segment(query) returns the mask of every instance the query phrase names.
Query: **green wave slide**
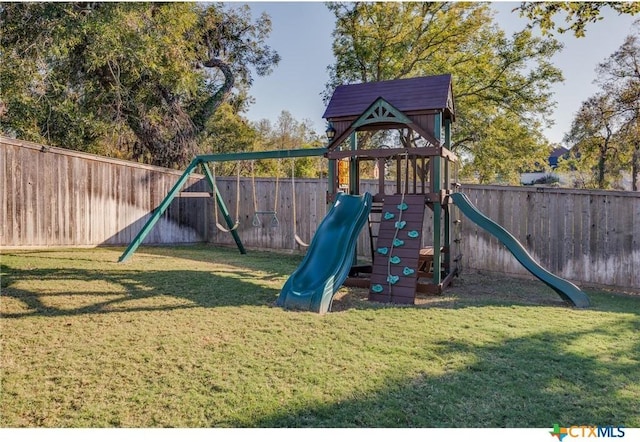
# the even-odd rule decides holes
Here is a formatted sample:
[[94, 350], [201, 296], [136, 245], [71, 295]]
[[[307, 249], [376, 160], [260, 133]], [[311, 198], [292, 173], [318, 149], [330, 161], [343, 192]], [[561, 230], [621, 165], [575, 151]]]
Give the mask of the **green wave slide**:
[[533, 259], [517, 239], [505, 229], [478, 210], [464, 193], [458, 192], [451, 195], [453, 201], [463, 214], [476, 224], [498, 239], [529, 272], [559, 294], [561, 298], [579, 308], [586, 308], [591, 304], [586, 294], [579, 289], [576, 285], [551, 273], [544, 268]]
[[368, 192], [362, 195], [348, 195], [343, 193], [339, 194], [334, 204], [320, 224], [314, 236], [305, 256], [297, 269], [290, 276], [283, 287], [275, 304], [286, 309], [313, 311], [319, 313], [325, 313], [330, 310], [332, 301], [336, 292], [344, 282], [348, 275], [355, 256], [357, 240], [359, 233], [368, 219], [372, 204], [372, 195]]

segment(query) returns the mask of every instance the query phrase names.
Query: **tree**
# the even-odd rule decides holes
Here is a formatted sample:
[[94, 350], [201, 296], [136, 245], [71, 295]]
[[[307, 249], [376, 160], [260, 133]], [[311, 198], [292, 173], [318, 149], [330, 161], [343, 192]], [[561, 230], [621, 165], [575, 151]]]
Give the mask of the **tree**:
[[579, 154], [563, 165], [565, 169], [569, 166], [579, 172], [592, 171], [592, 179], [585, 182], [587, 186], [601, 188], [611, 188], [624, 171], [631, 171], [633, 191], [637, 191], [640, 168], [640, 37], [638, 33], [640, 25], [636, 24], [633, 31], [618, 49], [597, 66], [596, 71], [598, 75], [595, 83], [600, 86], [600, 91], [595, 95], [584, 102], [575, 118], [570, 131], [566, 138], [567, 142], [575, 143], [572, 150]]
[[630, 169], [631, 173], [633, 190], [638, 192], [640, 176], [640, 22], [636, 22], [631, 34], [626, 37], [622, 45], [610, 56], [597, 66], [598, 78], [597, 82], [607, 94], [613, 97], [618, 109], [618, 117], [621, 121], [620, 126], [621, 150], [622, 168]]
[[4, 3], [0, 8], [0, 18], [4, 31], [0, 39], [3, 49], [0, 61], [0, 101], [6, 109], [0, 123], [3, 132], [35, 141], [47, 142], [85, 150], [99, 150], [103, 144], [115, 138], [135, 154], [155, 164], [173, 167], [184, 166], [198, 150], [198, 141], [206, 136], [207, 123], [221, 104], [235, 96], [241, 98], [252, 80], [252, 69], [259, 75], [267, 75], [280, 57], [264, 43], [270, 29], [270, 20], [265, 14], [253, 23], [247, 7], [226, 7], [221, 4], [171, 3]]
[[[562, 47], [555, 39], [534, 37], [527, 29], [508, 38], [495, 24], [489, 4], [448, 2], [426, 3], [385, 2], [381, 3], [330, 3], [328, 7], [336, 17], [333, 50], [336, 61], [329, 69], [330, 77], [325, 94], [327, 99], [338, 84], [387, 80], [451, 72], [453, 76], [458, 120], [454, 131], [452, 149], [465, 159], [464, 173], [485, 183], [498, 179], [498, 173], [510, 181], [515, 181], [515, 171], [535, 162], [544, 162], [551, 147], [541, 134], [541, 126], [549, 123], [548, 112], [553, 105], [549, 91], [549, 85], [562, 80], [561, 72], [549, 63], [549, 58]], [[500, 161], [500, 169], [494, 166]], [[514, 148], [515, 139], [519, 150]]]
[[[309, 120], [298, 121], [289, 111], [283, 110], [275, 123], [265, 119], [253, 124], [257, 134], [256, 150], [282, 150], [320, 147], [324, 144], [321, 137], [313, 128], [313, 124]], [[322, 166], [322, 158], [303, 157], [292, 160], [263, 160], [256, 162], [256, 174], [263, 176], [290, 176], [293, 168], [295, 177], [302, 177], [317, 178], [327, 173]]]
[[619, 177], [619, 170], [618, 163], [620, 152], [617, 134], [619, 127], [619, 114], [615, 100], [610, 94], [600, 93], [583, 102], [572, 124], [571, 129], [565, 138], [565, 142], [569, 143], [573, 146], [571, 150], [574, 155], [579, 155], [580, 159], [579, 163], [574, 162], [570, 163], [580, 170], [588, 169], [593, 171], [593, 178], [591, 182], [584, 183], [586, 187], [604, 189], [612, 187], [613, 181]]
[[[530, 27], [538, 26], [545, 35], [554, 30], [560, 33], [564, 33], [568, 31], [573, 32], [576, 37], [583, 37], [586, 31], [586, 27], [589, 23], [593, 23], [603, 19], [602, 12], [604, 9], [608, 8], [620, 14], [627, 14], [634, 15], [640, 12], [640, 3], [634, 2], [608, 2], [522, 2], [520, 6], [513, 11], [520, 11], [520, 15], [527, 18], [531, 21]], [[554, 18], [559, 14], [565, 16], [565, 21], [568, 27], [563, 27], [556, 25]]]

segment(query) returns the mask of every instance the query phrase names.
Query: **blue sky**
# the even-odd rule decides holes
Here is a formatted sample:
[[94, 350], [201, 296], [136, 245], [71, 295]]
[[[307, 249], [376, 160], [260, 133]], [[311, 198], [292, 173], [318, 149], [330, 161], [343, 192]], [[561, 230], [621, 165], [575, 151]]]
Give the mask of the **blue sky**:
[[[327, 67], [334, 62], [331, 48], [334, 17], [322, 2], [250, 2], [254, 15], [265, 11], [271, 16], [273, 28], [268, 43], [281, 55], [282, 60], [270, 76], [256, 77], [250, 92], [256, 101], [246, 115], [252, 122], [264, 118], [275, 121], [282, 110], [287, 110], [298, 120], [309, 119], [319, 132], [324, 131], [325, 123], [321, 118], [325, 108], [320, 95], [328, 78]], [[553, 58], [553, 63], [563, 71], [565, 81], [553, 87], [554, 97], [557, 104], [551, 115], [556, 124], [543, 131], [551, 143], [561, 141], [581, 103], [598, 89], [592, 83], [596, 77], [595, 67], [618, 48], [630, 32], [633, 22], [640, 17], [620, 16], [614, 12], [606, 11], [603, 20], [587, 26], [586, 38], [576, 38], [571, 34], [560, 35], [559, 39], [564, 45], [564, 49]], [[497, 12], [496, 21], [509, 34], [522, 29], [527, 22], [511, 11], [520, 2], [497, 2], [492, 5]]]

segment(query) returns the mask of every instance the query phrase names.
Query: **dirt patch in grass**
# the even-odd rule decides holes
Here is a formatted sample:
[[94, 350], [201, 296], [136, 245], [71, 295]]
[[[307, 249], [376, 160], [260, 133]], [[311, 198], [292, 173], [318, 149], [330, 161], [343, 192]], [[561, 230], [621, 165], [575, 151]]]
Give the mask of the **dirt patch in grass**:
[[[475, 305], [528, 305], [551, 306], [569, 306], [555, 292], [540, 281], [529, 279], [522, 279], [496, 274], [490, 274], [482, 272], [465, 272], [464, 274], [454, 279], [453, 283], [441, 295], [432, 295], [418, 294], [414, 305], [405, 307], [432, 308], [458, 308]], [[360, 288], [343, 288], [335, 295], [332, 311], [342, 311], [354, 308], [383, 308], [393, 304], [377, 303], [372, 303], [368, 301], [369, 290]]]

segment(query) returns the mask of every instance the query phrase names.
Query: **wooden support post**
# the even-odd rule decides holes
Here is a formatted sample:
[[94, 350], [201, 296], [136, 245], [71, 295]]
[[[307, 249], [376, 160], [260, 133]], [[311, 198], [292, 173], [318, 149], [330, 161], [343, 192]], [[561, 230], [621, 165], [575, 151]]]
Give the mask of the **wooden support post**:
[[[445, 201], [444, 220], [444, 245], [445, 249], [444, 258], [444, 266], [448, 273], [451, 269], [451, 213], [449, 204]], [[451, 179], [450, 175], [451, 171], [450, 168], [451, 160], [444, 158], [444, 190], [448, 192], [451, 190]], [[444, 146], [448, 149], [450, 148], [451, 140], [451, 121], [448, 117], [444, 122]]]
[[409, 158], [407, 155], [405, 163], [405, 168], [404, 172], [405, 176], [404, 183], [405, 181], [405, 186], [404, 193], [407, 194], [409, 193]]
[[413, 173], [413, 193], [418, 193], [417, 186], [417, 157], [413, 156], [411, 161]]
[[[433, 263], [433, 284], [438, 285], [441, 283], [441, 247], [442, 245], [441, 236], [442, 208], [441, 201], [433, 202], [433, 218], [434, 222], [433, 229], [433, 246], [434, 250]], [[439, 155], [431, 158], [431, 192], [439, 194], [442, 189], [442, 159]], [[439, 142], [441, 139], [442, 114], [435, 115], [435, 128], [434, 133], [435, 137]]]
[[386, 160], [383, 158], [379, 158], [377, 163], [378, 165], [378, 170], [379, 174], [378, 179], [378, 194], [383, 195], [385, 194], [385, 187], [386, 165]]
[[[358, 165], [357, 158], [353, 157], [350, 157], [349, 162], [349, 193], [352, 195], [359, 195], [359, 181], [358, 177], [359, 171]], [[358, 148], [357, 132], [355, 131], [350, 134], [350, 150], [355, 152]]]
[[402, 170], [401, 165], [401, 161], [400, 156], [396, 156], [396, 194], [400, 194], [402, 192], [401, 185], [401, 174]]
[[[351, 156], [349, 162], [349, 193], [352, 195], [359, 195], [359, 167], [357, 158]], [[353, 131], [350, 136], [350, 150], [355, 152], [358, 148], [357, 132]], [[357, 266], [358, 262], [358, 247], [356, 241], [352, 265], [353, 266]]]
[[327, 190], [326, 203], [328, 206], [332, 204], [338, 189], [337, 176], [337, 160], [333, 159], [328, 159], [328, 166], [327, 177], [328, 183]]

